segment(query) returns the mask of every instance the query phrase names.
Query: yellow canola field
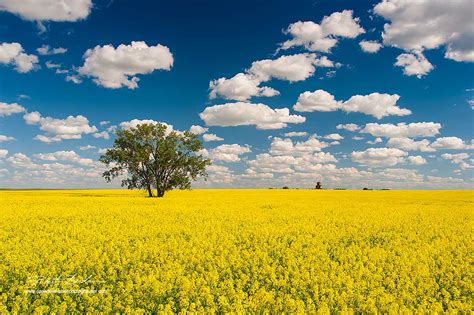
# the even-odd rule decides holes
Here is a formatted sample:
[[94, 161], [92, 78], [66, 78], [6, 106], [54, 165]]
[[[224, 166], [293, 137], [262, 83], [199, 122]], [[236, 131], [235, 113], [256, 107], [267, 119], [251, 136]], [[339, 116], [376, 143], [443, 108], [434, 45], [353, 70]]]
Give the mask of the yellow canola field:
[[169, 192], [161, 199], [146, 198], [144, 192], [116, 190], [0, 191], [0, 313], [107, 313], [114, 312], [143, 313], [172, 312], [225, 313], [229, 312], [262, 313], [406, 312], [421, 311], [426, 313], [452, 311], [473, 312], [473, 207], [474, 195], [472, 191], [357, 191], [263, 190], [198, 190]]

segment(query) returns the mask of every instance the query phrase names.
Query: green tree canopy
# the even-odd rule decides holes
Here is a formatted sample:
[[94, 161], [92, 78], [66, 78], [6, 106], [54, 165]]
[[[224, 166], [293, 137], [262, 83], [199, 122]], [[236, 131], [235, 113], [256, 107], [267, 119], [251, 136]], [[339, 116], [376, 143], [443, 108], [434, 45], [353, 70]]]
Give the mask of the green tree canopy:
[[104, 163], [109, 169], [103, 173], [103, 177], [109, 182], [115, 177], [126, 175], [126, 178], [122, 180], [122, 185], [130, 189], [146, 189], [150, 197], [154, 197], [153, 189], [156, 189], [156, 197], [162, 197], [165, 192], [174, 188], [187, 189], [191, 188], [191, 182], [200, 177], [207, 178], [206, 167], [211, 164], [210, 160], [202, 157], [199, 152], [203, 147], [202, 143], [195, 134], [188, 131], [183, 132], [169, 131], [167, 125], [159, 124], [141, 124], [134, 128], [117, 130], [113, 148], [107, 150], [105, 154], [100, 157], [100, 161]]

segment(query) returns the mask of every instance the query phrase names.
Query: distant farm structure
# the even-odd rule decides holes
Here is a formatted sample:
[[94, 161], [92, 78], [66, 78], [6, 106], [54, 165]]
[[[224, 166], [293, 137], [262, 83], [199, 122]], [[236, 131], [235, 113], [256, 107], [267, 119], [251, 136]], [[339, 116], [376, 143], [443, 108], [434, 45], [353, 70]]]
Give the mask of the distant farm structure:
[[315, 185], [315, 189], [322, 189], [322, 185], [321, 182], [317, 182], [316, 187]]

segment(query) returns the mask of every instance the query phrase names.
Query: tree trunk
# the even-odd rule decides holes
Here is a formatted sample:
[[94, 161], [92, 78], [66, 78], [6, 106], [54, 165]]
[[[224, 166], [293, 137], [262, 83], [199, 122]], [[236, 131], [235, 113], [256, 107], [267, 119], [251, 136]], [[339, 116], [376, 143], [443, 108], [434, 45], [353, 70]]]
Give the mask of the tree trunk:
[[160, 189], [157, 189], [157, 197], [163, 197], [165, 193], [165, 191]]
[[151, 187], [149, 186], [147, 186], [147, 190], [149, 195], [149, 197], [153, 197], [153, 193]]

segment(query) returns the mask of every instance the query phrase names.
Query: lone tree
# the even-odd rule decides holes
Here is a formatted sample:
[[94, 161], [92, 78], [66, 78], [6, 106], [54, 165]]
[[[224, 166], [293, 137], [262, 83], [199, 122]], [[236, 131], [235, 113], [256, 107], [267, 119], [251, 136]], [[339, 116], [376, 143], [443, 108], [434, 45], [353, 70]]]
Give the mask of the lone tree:
[[154, 197], [153, 189], [156, 189], [156, 197], [163, 197], [166, 191], [174, 188], [187, 189], [191, 188], [191, 181], [201, 177], [207, 178], [206, 167], [211, 164], [209, 159], [205, 159], [197, 152], [204, 147], [196, 135], [188, 131], [181, 133], [174, 131], [169, 132], [167, 125], [159, 124], [142, 124], [130, 129], [119, 129], [116, 133], [116, 139], [112, 148], [107, 150], [105, 154], [100, 157], [100, 161], [110, 168], [101, 175], [109, 182], [114, 178], [128, 173], [128, 177], [122, 180], [121, 184], [129, 189], [147, 189], [149, 197]]

